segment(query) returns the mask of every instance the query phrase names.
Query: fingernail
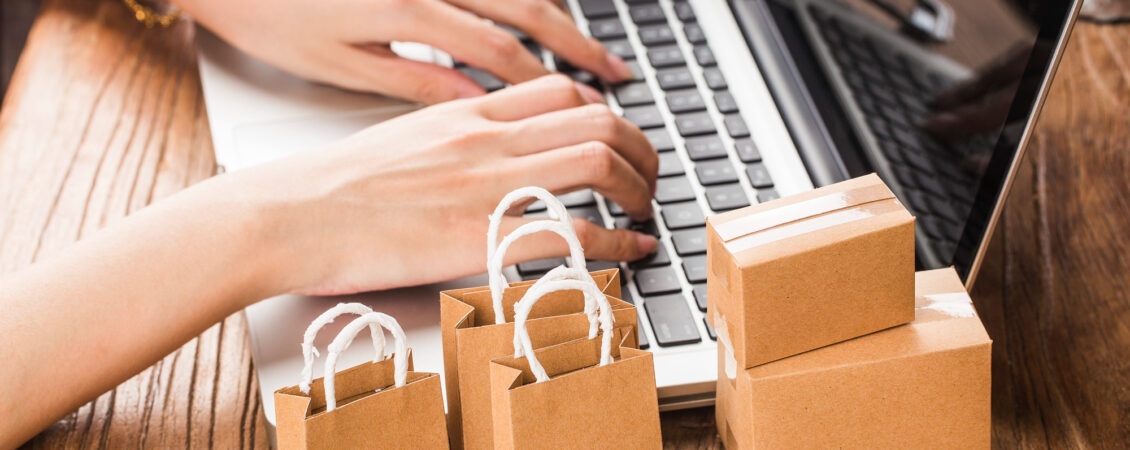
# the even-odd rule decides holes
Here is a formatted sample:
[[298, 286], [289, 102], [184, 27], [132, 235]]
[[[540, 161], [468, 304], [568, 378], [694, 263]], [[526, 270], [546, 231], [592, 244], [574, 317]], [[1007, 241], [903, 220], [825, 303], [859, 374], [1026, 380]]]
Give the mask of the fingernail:
[[656, 238], [650, 235], [641, 233], [637, 233], [636, 239], [638, 248], [641, 254], [648, 255], [655, 252], [658, 246], [658, 242]]
[[605, 103], [605, 100], [602, 94], [591, 86], [578, 82], [574, 82], [578, 90], [583, 97], [589, 101], [593, 103]]
[[607, 53], [606, 58], [607, 64], [618, 77], [622, 80], [627, 80], [635, 78], [635, 75], [623, 59], [612, 53]]

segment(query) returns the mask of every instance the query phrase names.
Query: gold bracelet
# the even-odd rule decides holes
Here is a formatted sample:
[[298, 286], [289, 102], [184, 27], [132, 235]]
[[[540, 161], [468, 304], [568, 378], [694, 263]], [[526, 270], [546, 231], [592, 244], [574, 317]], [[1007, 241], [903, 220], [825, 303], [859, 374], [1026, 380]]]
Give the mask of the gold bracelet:
[[135, 19], [144, 24], [149, 28], [158, 25], [163, 28], [167, 28], [176, 22], [181, 15], [181, 11], [175, 8], [170, 12], [159, 12], [153, 8], [143, 5], [138, 0], [121, 0], [134, 14]]

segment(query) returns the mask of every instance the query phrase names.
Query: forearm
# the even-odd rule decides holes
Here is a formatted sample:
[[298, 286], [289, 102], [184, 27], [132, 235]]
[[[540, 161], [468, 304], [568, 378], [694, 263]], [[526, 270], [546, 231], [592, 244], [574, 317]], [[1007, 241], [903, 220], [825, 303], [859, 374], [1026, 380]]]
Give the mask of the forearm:
[[0, 389], [0, 410], [7, 412], [0, 424], [0, 449], [20, 444], [39, 430], [165, 356], [218, 321], [257, 300], [277, 293], [280, 284], [271, 278], [279, 259], [273, 254], [267, 213], [227, 191], [226, 180], [211, 180], [142, 211], [73, 246], [61, 255], [0, 279], [0, 362], [0, 376], [6, 387]]

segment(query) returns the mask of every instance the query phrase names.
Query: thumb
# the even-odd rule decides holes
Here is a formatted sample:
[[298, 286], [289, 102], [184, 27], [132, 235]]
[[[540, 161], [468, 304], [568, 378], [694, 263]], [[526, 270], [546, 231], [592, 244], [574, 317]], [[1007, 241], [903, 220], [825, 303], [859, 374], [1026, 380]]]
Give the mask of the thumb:
[[[573, 218], [572, 223], [586, 258], [592, 260], [619, 261], [632, 261], [640, 259], [656, 251], [658, 243], [655, 237], [645, 234], [623, 229], [609, 229], [581, 218]], [[566, 242], [559, 236], [550, 232], [538, 232], [516, 242], [504, 258], [507, 265], [539, 259], [568, 256], [569, 252]], [[503, 218], [501, 235], [505, 235], [522, 224], [537, 219], [513, 218]]]

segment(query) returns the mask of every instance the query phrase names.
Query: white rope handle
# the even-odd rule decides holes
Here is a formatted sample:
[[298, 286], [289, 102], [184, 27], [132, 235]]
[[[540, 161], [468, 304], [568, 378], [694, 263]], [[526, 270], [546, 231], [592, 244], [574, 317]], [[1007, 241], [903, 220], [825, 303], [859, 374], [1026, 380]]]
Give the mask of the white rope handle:
[[561, 280], [549, 280], [544, 278], [539, 280], [529, 289], [515, 307], [515, 357], [520, 357], [524, 354], [529, 363], [530, 369], [538, 382], [548, 381], [549, 377], [535, 355], [529, 335], [525, 325], [532, 306], [543, 296], [549, 293], [564, 290], [580, 290], [595, 303], [599, 306], [599, 312], [600, 326], [603, 333], [601, 347], [601, 356], [599, 365], [603, 366], [611, 363], [611, 344], [613, 320], [610, 303], [594, 282], [567, 279]]
[[543, 231], [551, 231], [561, 236], [567, 242], [570, 252], [571, 267], [587, 271], [583, 249], [580, 244], [571, 222], [564, 222], [545, 220], [539, 220], [526, 223], [520, 226], [504, 238], [497, 249], [487, 263], [488, 278], [494, 309], [497, 324], [505, 323], [502, 302], [503, 294], [508, 283], [501, 271], [505, 254], [512, 244], [520, 238], [535, 233]]
[[[595, 281], [587, 270], [583, 268], [572, 268], [559, 265], [542, 276], [541, 280], [558, 280], [571, 279], [595, 284]], [[584, 313], [588, 318], [590, 323], [589, 338], [592, 339], [597, 335], [599, 322], [597, 314], [598, 304], [587, 294], [584, 298]], [[516, 336], [515, 341], [516, 347], [518, 342]]]
[[[305, 394], [310, 393], [310, 385], [313, 379], [313, 372], [312, 368], [314, 359], [320, 355], [313, 343], [318, 332], [325, 326], [332, 322], [339, 316], [345, 314], [363, 315], [374, 311], [362, 303], [340, 303], [318, 316], [306, 329], [301, 347], [304, 361], [299, 388]], [[370, 329], [375, 353], [374, 360], [384, 360], [383, 352], [385, 344], [383, 331], [374, 324]]]
[[403, 387], [406, 383], [408, 366], [406, 338], [405, 333], [396, 320], [385, 314], [377, 312], [371, 312], [365, 314], [346, 325], [327, 348], [328, 353], [325, 362], [324, 384], [326, 401], [326, 412], [336, 409], [335, 387], [336, 363], [339, 356], [352, 342], [361, 329], [374, 324], [378, 324], [388, 330], [392, 334], [395, 347], [393, 359], [395, 387]]
[[498, 246], [498, 236], [501, 220], [505, 214], [515, 202], [532, 197], [541, 200], [545, 203], [549, 217], [566, 223], [572, 221], [565, 207], [559, 199], [545, 189], [538, 187], [530, 186], [516, 189], [504, 196], [497, 206], [495, 210], [489, 217], [489, 221], [487, 237], [487, 261], [491, 259]]

